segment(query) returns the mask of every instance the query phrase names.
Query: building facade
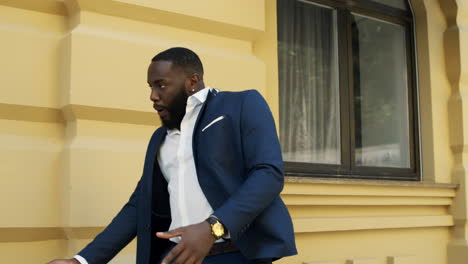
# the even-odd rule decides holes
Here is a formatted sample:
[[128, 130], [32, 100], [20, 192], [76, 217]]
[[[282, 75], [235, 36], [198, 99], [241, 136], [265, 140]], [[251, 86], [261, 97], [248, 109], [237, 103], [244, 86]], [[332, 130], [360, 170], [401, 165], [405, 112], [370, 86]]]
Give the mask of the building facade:
[[[204, 63], [206, 85], [227, 91], [257, 89], [267, 100], [277, 123], [285, 158], [287, 175], [282, 197], [292, 214], [299, 254], [277, 262], [287, 264], [460, 264], [468, 262], [468, 205], [467, 178], [468, 107], [468, 0], [352, 1], [338, 0], [180, 0], [172, 1], [128, 0], [2, 0], [0, 4], [0, 85], [0, 209], [0, 263], [44, 263], [54, 258], [71, 257], [105, 227], [126, 201], [141, 175], [146, 146], [152, 133], [160, 124], [149, 100], [146, 71], [151, 59], [156, 53], [173, 46], [189, 47], [199, 54]], [[135, 245], [132, 241], [111, 263], [135, 263]]]

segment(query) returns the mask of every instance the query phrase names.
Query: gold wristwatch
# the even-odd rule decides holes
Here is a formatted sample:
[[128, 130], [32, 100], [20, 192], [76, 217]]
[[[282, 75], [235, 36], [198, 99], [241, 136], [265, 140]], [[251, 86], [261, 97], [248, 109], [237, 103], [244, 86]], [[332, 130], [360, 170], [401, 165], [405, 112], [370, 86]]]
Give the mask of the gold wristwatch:
[[205, 220], [211, 225], [211, 232], [212, 234], [215, 238], [217, 240], [223, 237], [226, 233], [225, 229], [222, 223], [214, 216], [211, 216]]

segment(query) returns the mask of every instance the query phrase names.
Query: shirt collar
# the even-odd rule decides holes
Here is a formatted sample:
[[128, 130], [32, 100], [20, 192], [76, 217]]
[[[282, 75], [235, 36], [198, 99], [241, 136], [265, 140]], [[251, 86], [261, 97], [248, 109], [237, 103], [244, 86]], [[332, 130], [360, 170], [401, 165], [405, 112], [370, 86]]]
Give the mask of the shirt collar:
[[180, 131], [176, 128], [172, 129], [167, 129], [167, 135], [172, 135], [170, 136], [180, 134]]
[[211, 88], [210, 87], [206, 87], [204, 88], [192, 95], [188, 97], [187, 102], [188, 106], [190, 104], [196, 104], [194, 105], [202, 104], [206, 101], [208, 94]]

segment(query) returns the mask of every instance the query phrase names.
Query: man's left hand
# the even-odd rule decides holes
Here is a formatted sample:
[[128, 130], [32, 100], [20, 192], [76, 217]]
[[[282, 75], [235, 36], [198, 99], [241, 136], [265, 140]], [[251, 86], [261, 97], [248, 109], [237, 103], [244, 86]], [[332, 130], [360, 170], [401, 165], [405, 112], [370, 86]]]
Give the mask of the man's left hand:
[[171, 263], [182, 264], [201, 264], [204, 259], [215, 242], [215, 238], [211, 233], [211, 227], [209, 223], [205, 221], [201, 222], [202, 223], [187, 226], [164, 232], [160, 232], [156, 233], [156, 236], [163, 239], [168, 239], [174, 237], [180, 236], [181, 238], [180, 242], [166, 255], [161, 264], [167, 264]]

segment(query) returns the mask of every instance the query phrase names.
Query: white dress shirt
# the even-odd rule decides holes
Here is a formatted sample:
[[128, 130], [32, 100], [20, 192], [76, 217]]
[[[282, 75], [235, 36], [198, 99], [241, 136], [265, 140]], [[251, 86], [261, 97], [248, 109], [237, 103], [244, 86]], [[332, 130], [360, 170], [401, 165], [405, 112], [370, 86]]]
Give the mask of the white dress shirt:
[[[171, 215], [172, 221], [170, 226], [170, 230], [185, 226], [199, 223], [207, 219], [213, 212], [213, 210], [207, 200], [199, 184], [193, 156], [192, 141], [194, 126], [202, 106], [208, 96], [209, 88], [205, 88], [190, 96], [187, 101], [186, 112], [180, 126], [180, 131], [177, 129], [168, 130], [167, 135], [159, 150], [158, 160], [159, 166], [164, 177], [168, 183], [168, 189], [170, 200]], [[180, 237], [170, 238], [174, 242], [180, 242]]]
[[[185, 116], [184, 116], [180, 126], [180, 131], [177, 129], [168, 130], [167, 135], [159, 150], [158, 160], [159, 166], [164, 177], [168, 183], [168, 190], [170, 198], [171, 215], [172, 221], [170, 226], [170, 230], [181, 227], [202, 222], [214, 212], [207, 200], [199, 184], [193, 156], [192, 141], [194, 126], [202, 106], [208, 95], [211, 88], [207, 87], [188, 97]], [[73, 257], [82, 264], [89, 264], [83, 257], [77, 255]], [[180, 237], [170, 238], [170, 240], [177, 243], [180, 241]], [[215, 242], [224, 241], [221, 239]]]

